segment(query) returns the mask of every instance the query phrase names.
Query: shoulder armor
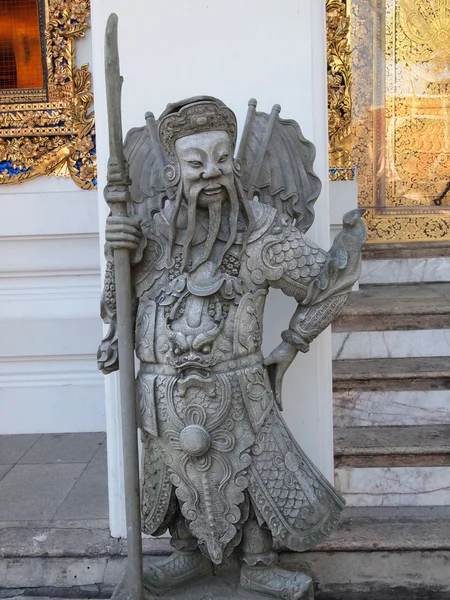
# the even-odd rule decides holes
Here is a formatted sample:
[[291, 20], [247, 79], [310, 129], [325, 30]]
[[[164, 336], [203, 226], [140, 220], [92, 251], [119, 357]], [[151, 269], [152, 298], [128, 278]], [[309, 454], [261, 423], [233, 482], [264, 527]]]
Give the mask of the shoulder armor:
[[286, 294], [296, 296], [305, 290], [310, 281], [318, 276], [327, 258], [327, 254], [314, 243], [303, 236], [292, 222], [289, 217], [276, 213], [270, 226], [260, 238], [254, 241], [248, 253], [249, 257], [248, 266], [252, 274], [253, 281], [258, 284], [267, 281], [276, 287], [282, 287]]
[[257, 200], [253, 200], [251, 206], [255, 221], [255, 226], [249, 237], [248, 242], [249, 243], [256, 241], [268, 230], [277, 216], [277, 210], [267, 204], [263, 204]]

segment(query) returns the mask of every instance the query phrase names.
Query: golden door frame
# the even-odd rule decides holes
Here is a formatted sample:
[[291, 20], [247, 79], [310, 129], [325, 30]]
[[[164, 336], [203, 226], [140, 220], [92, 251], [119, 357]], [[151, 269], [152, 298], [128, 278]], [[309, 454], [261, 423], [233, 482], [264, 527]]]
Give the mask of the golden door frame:
[[[398, 150], [397, 146], [390, 147], [393, 137], [394, 120], [388, 125], [388, 120], [400, 110], [402, 115], [422, 116], [420, 103], [435, 102], [435, 98], [417, 95], [403, 96], [389, 90], [395, 68], [396, 57], [392, 40], [386, 32], [386, 6], [393, 12], [394, 0], [326, 0], [327, 12], [328, 81], [329, 85], [330, 179], [347, 179], [345, 172], [336, 161], [336, 141], [332, 134], [337, 130], [336, 119], [341, 116], [341, 132], [348, 126], [349, 136], [344, 142], [349, 153], [349, 164], [355, 166], [358, 185], [358, 205], [366, 208], [365, 221], [367, 226], [369, 243], [433, 242], [450, 240], [450, 205], [444, 204], [438, 192], [421, 194], [419, 183], [415, 194], [404, 197], [397, 178], [386, 177], [386, 170], [396, 170], [388, 154]], [[444, 85], [447, 91], [440, 106], [432, 106], [434, 119], [439, 115], [446, 130], [441, 132], [445, 147], [435, 159], [448, 166], [450, 107], [446, 99], [450, 89], [450, 81]], [[344, 98], [343, 82], [349, 82], [347, 104], [349, 111], [336, 110], [334, 96], [338, 93]], [[402, 168], [413, 161], [408, 154], [414, 154], [406, 144], [404, 148], [404, 158], [399, 164]], [[343, 69], [340, 64], [351, 71], [345, 78], [332, 79], [334, 68], [340, 74]], [[441, 9], [440, 19], [448, 25], [450, 21], [449, 9], [447, 4], [445, 9]], [[433, 188], [438, 179], [430, 170], [429, 188]], [[435, 135], [428, 138], [438, 145]], [[414, 159], [421, 160], [419, 151]], [[346, 113], [349, 123], [344, 123]], [[347, 35], [347, 46], [343, 39]], [[339, 9], [339, 3], [346, 6]], [[386, 80], [389, 71], [391, 79]]]
[[[420, 188], [416, 194], [418, 199], [404, 197], [395, 172], [389, 178], [385, 177], [387, 170], [394, 171], [400, 165], [406, 165], [411, 160], [408, 154], [410, 147], [404, 143], [402, 147], [392, 146], [393, 140], [398, 139], [402, 132], [392, 131], [394, 121], [387, 122], [396, 114], [411, 121], [411, 129], [415, 119], [424, 118], [419, 105], [428, 96], [412, 95], [404, 97], [390, 90], [398, 62], [393, 45], [394, 30], [388, 34], [386, 27], [386, 11], [389, 6], [391, 12], [397, 10], [394, 0], [357, 0], [352, 3], [351, 19], [353, 78], [355, 94], [353, 105], [353, 157], [357, 166], [358, 192], [358, 205], [366, 208], [365, 219], [368, 231], [368, 242], [373, 243], [435, 242], [450, 240], [450, 205], [437, 205], [429, 192], [420, 200]], [[400, 157], [400, 163], [392, 163], [392, 151]], [[431, 170], [427, 185], [432, 188], [434, 181]], [[443, 128], [450, 117], [449, 111], [442, 120]], [[441, 134], [445, 140], [447, 128]], [[377, 48], [384, 48], [383, 52], [377, 52]], [[420, 152], [416, 152], [417, 156], [420, 163]], [[429, 195], [429, 203], [424, 202]], [[447, 156], [448, 148], [442, 157]]]
[[77, 68], [75, 61], [76, 54], [75, 47], [76, 41], [84, 36], [89, 25], [87, 20], [90, 14], [90, 0], [45, 0], [43, 4], [45, 37], [44, 44], [44, 90], [0, 90], [0, 184], [15, 184], [44, 175], [71, 177], [81, 189], [93, 189], [97, 186], [94, 113], [89, 111], [94, 95], [90, 92], [91, 76], [88, 63]]

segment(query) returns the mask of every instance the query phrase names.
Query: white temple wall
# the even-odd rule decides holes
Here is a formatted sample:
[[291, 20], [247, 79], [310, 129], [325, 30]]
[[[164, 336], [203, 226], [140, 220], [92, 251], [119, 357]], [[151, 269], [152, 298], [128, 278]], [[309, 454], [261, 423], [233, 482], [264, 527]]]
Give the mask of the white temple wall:
[[[207, 94], [219, 97], [236, 112], [241, 132], [249, 97], [256, 97], [260, 110], [269, 111], [274, 103], [281, 103], [283, 117], [298, 120], [305, 136], [317, 145], [315, 168], [323, 183], [323, 192], [316, 206], [316, 221], [311, 235], [322, 247], [329, 248], [330, 227], [328, 189], [325, 29], [325, 4], [316, 0], [283, 0], [275, 5], [270, 0], [231, 0], [227, 3], [198, 0], [186, 1], [144, 0], [92, 0], [92, 15], [100, 190], [104, 186], [108, 146], [103, 65], [103, 35], [108, 15], [112, 12], [119, 14], [121, 69], [124, 79], [122, 108], [124, 132], [135, 126], [143, 126], [145, 111], [152, 110], [157, 117], [169, 102], [194, 95]], [[286, 377], [284, 388], [285, 418], [304, 449], [331, 480], [333, 475], [331, 356], [330, 332], [326, 330], [313, 345], [309, 354], [299, 356]], [[106, 378], [109, 480], [111, 531], [116, 536], [125, 534], [121, 469], [120, 417], [116, 375]], [[281, 332], [287, 325], [296, 303], [280, 294], [271, 293], [266, 316], [265, 349], [266, 354], [279, 343]], [[99, 194], [100, 231], [108, 209]]]
[[[19, 184], [0, 186], [0, 434], [105, 431], [104, 379], [97, 370], [95, 356], [102, 330], [99, 316], [100, 268], [98, 229], [97, 192], [80, 190], [70, 178], [42, 177]], [[91, 61], [91, 41], [89, 33], [77, 46], [79, 65]]]
[[0, 434], [99, 431], [105, 430], [104, 385], [102, 376], [96, 371], [95, 354], [101, 331], [99, 311], [100, 275], [97, 209], [97, 192], [81, 191], [70, 179], [40, 178], [17, 185], [0, 187]]
[[329, 197], [330, 231], [332, 240], [337, 235], [342, 228], [342, 216], [347, 212], [356, 208], [358, 203], [358, 190], [356, 178], [351, 181], [329, 181]]

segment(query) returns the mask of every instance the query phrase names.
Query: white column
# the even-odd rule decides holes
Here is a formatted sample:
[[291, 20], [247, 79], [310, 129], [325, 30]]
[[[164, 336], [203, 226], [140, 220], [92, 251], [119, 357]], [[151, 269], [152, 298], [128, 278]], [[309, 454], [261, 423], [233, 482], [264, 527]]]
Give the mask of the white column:
[[[325, 186], [316, 207], [316, 222], [312, 236], [326, 249], [329, 241], [325, 35], [325, 3], [318, 0], [284, 0], [275, 4], [269, 0], [230, 0], [226, 3], [203, 0], [162, 0], [150, 2], [146, 0], [92, 0], [92, 16], [100, 189], [104, 184], [108, 149], [103, 68], [103, 35], [107, 17], [113, 11], [119, 15], [121, 70], [124, 77], [123, 96], [123, 131], [144, 124], [144, 113], [150, 110], [158, 116], [168, 103], [187, 97], [202, 94], [218, 96], [236, 112], [241, 130], [249, 97], [256, 97], [260, 110], [269, 111], [274, 103], [281, 103], [283, 117], [298, 120], [305, 136], [317, 145], [316, 171]], [[332, 444], [331, 346], [329, 332], [324, 332], [308, 354], [298, 357], [286, 379], [284, 390], [285, 417], [301, 445], [331, 480], [333, 471]], [[111, 518], [112, 535], [124, 534], [125, 530], [121, 511], [120, 442], [118, 436], [119, 411], [114, 381], [107, 385]], [[280, 333], [287, 325], [296, 304], [279, 294], [269, 299], [265, 344], [266, 353], [280, 341]], [[101, 221], [106, 216], [102, 204], [100, 208]]]

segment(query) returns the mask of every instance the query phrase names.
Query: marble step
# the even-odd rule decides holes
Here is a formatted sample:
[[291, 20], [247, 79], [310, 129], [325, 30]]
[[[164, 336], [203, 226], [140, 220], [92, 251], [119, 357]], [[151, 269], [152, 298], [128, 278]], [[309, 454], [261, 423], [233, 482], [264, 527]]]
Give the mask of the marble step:
[[419, 358], [340, 360], [333, 362], [333, 401], [334, 405], [333, 416], [335, 427], [350, 427], [412, 425], [429, 425], [450, 424], [450, 359], [446, 357], [432, 357], [427, 359]]
[[349, 506], [450, 506], [450, 425], [443, 426], [385, 427], [364, 427], [335, 429], [335, 486], [344, 496]]
[[364, 260], [402, 259], [426, 259], [440, 257], [450, 257], [450, 241], [444, 241], [440, 242], [399, 243], [365, 244], [362, 254]]
[[333, 398], [334, 406], [333, 415], [335, 427], [417, 425], [429, 425], [450, 424], [450, 359], [446, 357], [432, 357], [427, 359], [419, 358], [340, 360], [333, 362]]
[[[290, 552], [281, 555], [281, 561], [294, 567], [304, 565], [315, 576], [316, 600], [450, 600], [450, 588], [448, 580], [448, 566], [450, 559], [450, 507], [439, 507], [373, 508], [345, 508], [338, 527], [325, 542], [312, 551], [299, 554]], [[55, 522], [37, 522], [20, 522], [0, 527], [0, 597], [30, 600], [49, 598], [110, 597], [123, 571], [125, 564], [126, 542], [110, 538], [106, 523], [93, 521]], [[167, 539], [144, 540], [144, 565], [161, 555], [169, 554], [171, 550]], [[210, 589], [203, 598], [215, 598]], [[231, 598], [241, 597], [239, 592]]]
[[335, 486], [341, 492], [349, 506], [361, 507], [380, 506], [450, 506], [450, 467], [418, 467], [408, 466], [406, 467], [339, 467], [335, 469]]
[[383, 390], [371, 390], [350, 389], [335, 391], [333, 395], [333, 415], [334, 427], [362, 427], [379, 426], [388, 427], [392, 426], [437, 425], [450, 424], [450, 389], [444, 390]]
[[339, 332], [334, 333], [332, 337], [332, 345], [333, 359], [338, 360], [406, 358], [450, 357], [450, 328], [446, 329], [423, 329], [396, 331], [361, 331]]
[[372, 467], [450, 467], [450, 425], [441, 425], [396, 426], [386, 427], [347, 427], [334, 429], [334, 450], [336, 467], [359, 467], [363, 468]]
[[364, 248], [362, 271], [359, 284], [385, 284], [431, 282], [450, 282], [450, 244], [446, 242], [435, 242], [433, 243], [405, 244], [369, 244]]
[[434, 257], [436, 258], [408, 259], [363, 260], [361, 275], [359, 281], [360, 285], [374, 284], [381, 285], [383, 284], [437, 282], [450, 282], [450, 260], [446, 257]]
[[329, 538], [314, 550], [318, 551], [342, 552], [355, 551], [409, 551], [450, 550], [450, 506], [434, 507], [346, 507], [342, 513], [338, 529], [330, 534]]
[[450, 358], [446, 356], [437, 356], [424, 359], [415, 357], [403, 358], [384, 358], [337, 360], [333, 361], [333, 388], [335, 392], [355, 390], [389, 391], [402, 390], [450, 390]]
[[419, 330], [450, 329], [450, 283], [429, 283], [427, 284], [397, 285], [376, 286], [372, 285], [363, 287], [358, 291], [352, 292], [344, 308], [333, 324], [333, 332], [408, 330]]

